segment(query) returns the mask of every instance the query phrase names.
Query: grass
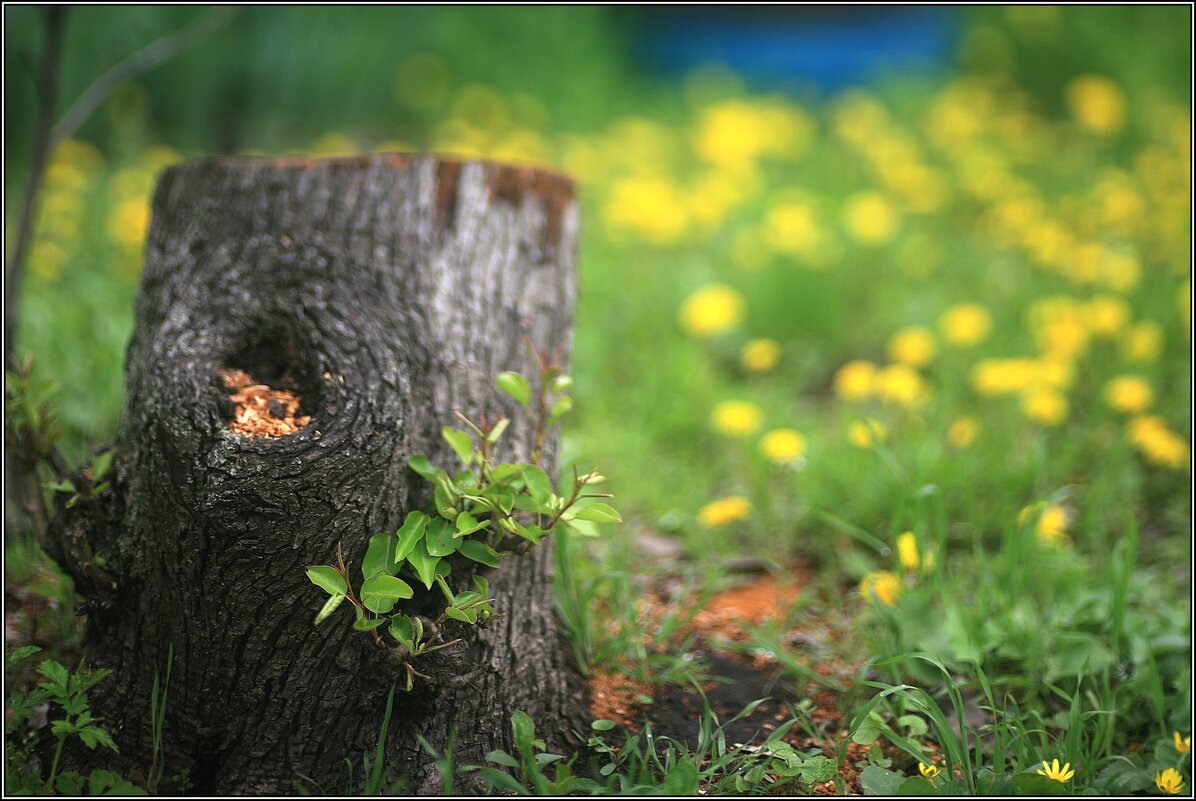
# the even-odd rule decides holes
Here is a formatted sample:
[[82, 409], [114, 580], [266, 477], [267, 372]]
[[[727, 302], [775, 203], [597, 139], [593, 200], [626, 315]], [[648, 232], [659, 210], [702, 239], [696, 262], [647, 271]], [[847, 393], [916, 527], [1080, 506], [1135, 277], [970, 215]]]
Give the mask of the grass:
[[[1190, 734], [1190, 106], [1174, 82], [1170, 50], [1121, 57], [1127, 32], [1175, 29], [1173, 9], [1145, 9], [1094, 17], [1078, 9], [1044, 10], [1038, 23], [996, 7], [976, 11], [957, 69], [933, 79], [892, 76], [868, 89], [794, 99], [752, 91], [735, 75], [711, 68], [677, 81], [633, 81], [616, 101], [592, 100], [574, 115], [578, 95], [607, 98], [615, 68], [581, 82], [567, 105], [552, 92], [450, 83], [442, 105], [410, 112], [402, 137], [419, 148], [559, 164], [578, 176], [584, 229], [574, 354], [576, 408], [561, 459], [600, 465], [628, 523], [602, 542], [558, 541], [556, 607], [583, 672], [617, 672], [656, 686], [706, 679], [688, 624], [722, 584], [727, 560], [748, 555], [776, 564], [813, 566], [808, 604], [851, 624], [833, 654], [844, 674], [830, 680], [784, 638], [804, 620], [753, 628], [737, 651], [774, 653], [776, 667], [798, 686], [835, 681], [842, 729], [830, 733], [840, 765], [858, 770], [865, 790], [921, 779], [917, 763], [938, 758], [940, 792], [1046, 791], [1034, 772], [1044, 759], [1065, 761], [1077, 770], [1066, 791], [1141, 792], [1168, 766], [1191, 781], [1190, 757], [1174, 749], [1172, 733]], [[149, 129], [128, 152], [71, 142], [56, 154], [31, 262], [21, 341], [58, 385], [64, 448], [76, 462], [112, 435], [122, 402], [120, 366], [130, 327], [148, 197], [157, 170], [184, 154], [157, 146]], [[707, 715], [697, 751], [647, 731], [589, 745], [617, 767], [575, 785], [568, 756], [544, 761], [531, 749], [509, 758], [531, 785], [606, 793], [699, 787], [709, 792], [762, 790], [782, 769], [747, 752], [717, 748], [717, 721]], [[65, 613], [54, 640], [71, 641], [70, 592], [46, 574], [38, 551], [18, 538], [7, 543], [6, 579]], [[643, 533], [673, 540], [683, 555], [684, 602], [654, 616], [642, 597], [661, 582], [636, 547]], [[736, 433], [716, 428], [711, 411], [726, 399], [747, 402], [762, 419]], [[790, 427], [805, 437], [801, 454], [776, 462], [761, 451], [763, 433]], [[780, 360], [762, 371], [744, 364], [743, 347], [757, 338], [776, 342]], [[988, 330], [958, 331], [943, 316], [965, 303], [984, 307]], [[311, 151], [375, 147], [388, 137], [349, 130], [349, 138], [312, 140]], [[712, 524], [703, 507], [729, 495], [747, 499], [749, 513]], [[734, 301], [683, 312], [688, 300], [710, 285], [727, 286]], [[844, 366], [867, 361], [876, 375], [857, 393], [846, 387]], [[929, 340], [932, 353], [902, 353], [896, 342], [911, 332]], [[870, 418], [886, 432], [861, 448], [852, 428]], [[1114, 380], [1128, 375], [1150, 396], [1117, 399]], [[587, 15], [586, 47], [603, 50], [600, 21]], [[491, 766], [479, 771], [512, 792], [524, 786]], [[849, 746], [889, 743], [857, 760]], [[264, 137], [263, 146], [282, 149], [296, 143]], [[986, 373], [1012, 390], [986, 389]], [[454, 776], [452, 754], [435, 755]], [[1047, 75], [1032, 64], [1066, 64]]]

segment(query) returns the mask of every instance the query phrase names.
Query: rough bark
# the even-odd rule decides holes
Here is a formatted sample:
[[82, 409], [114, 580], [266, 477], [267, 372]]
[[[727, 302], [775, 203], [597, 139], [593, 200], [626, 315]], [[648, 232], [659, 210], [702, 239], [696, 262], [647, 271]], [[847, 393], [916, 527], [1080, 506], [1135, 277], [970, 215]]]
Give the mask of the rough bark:
[[[397, 528], [408, 510], [428, 499], [427, 485], [405, 466], [409, 455], [422, 452], [444, 467], [458, 463], [438, 432], [456, 410], [514, 419], [501, 458], [527, 459], [530, 427], [492, 381], [502, 369], [534, 374], [524, 341], [568, 355], [575, 290], [576, 213], [569, 181], [545, 171], [423, 157], [373, 156], [359, 159], [212, 159], [172, 168], [159, 181], [126, 369], [127, 406], [119, 429], [114, 490], [64, 523], [103, 557], [114, 587], [81, 580], [93, 593], [84, 645], [88, 661], [115, 673], [96, 688], [95, 709], [115, 732], [129, 769], [145, 769], [150, 753], [150, 688], [172, 645], [175, 657], [165, 725], [167, 775], [186, 767], [199, 793], [283, 793], [303, 774], [328, 789], [343, 789], [346, 756], [357, 766], [376, 743], [387, 693], [401, 672], [364, 634], [352, 631], [348, 603], [318, 628], [311, 621], [326, 596], [305, 578], [304, 567], [333, 561], [338, 542], [358, 565], [370, 535]], [[552, 545], [547, 541], [522, 557], [509, 557], [490, 577], [501, 620], [449, 632], [467, 642], [423, 658], [416, 666], [434, 679], [397, 696], [386, 756], [415, 793], [436, 790], [440, 779], [415, 735], [441, 748], [454, 730], [458, 764], [509, 744], [510, 713], [522, 708], [558, 743], [579, 722], [581, 688], [560, 644], [550, 597]], [[282, 438], [248, 437], [230, 432], [220, 368], [244, 368], [259, 382], [297, 392], [310, 424]]]

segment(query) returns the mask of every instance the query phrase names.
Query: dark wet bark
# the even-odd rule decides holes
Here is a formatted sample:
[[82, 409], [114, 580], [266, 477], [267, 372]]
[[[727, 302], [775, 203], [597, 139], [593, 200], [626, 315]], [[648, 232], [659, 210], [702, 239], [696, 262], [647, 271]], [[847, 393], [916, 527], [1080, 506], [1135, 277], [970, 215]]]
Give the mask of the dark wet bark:
[[[357, 564], [372, 533], [398, 528], [407, 510], [427, 499], [427, 485], [405, 466], [410, 454], [425, 453], [442, 466], [457, 464], [438, 431], [458, 411], [517, 417], [513, 402], [494, 390], [493, 377], [507, 368], [535, 374], [524, 341], [568, 354], [575, 289], [576, 215], [570, 182], [553, 174], [489, 164], [444, 162], [428, 157], [377, 156], [358, 159], [209, 160], [169, 169], [159, 182], [126, 370], [127, 404], [118, 436], [115, 489], [64, 523], [101, 555], [115, 587], [92, 581], [85, 649], [88, 662], [115, 672], [95, 689], [94, 709], [115, 731], [128, 771], [147, 769], [150, 755], [150, 687], [173, 645], [175, 660], [165, 727], [167, 775], [187, 767], [198, 793], [290, 793], [300, 773], [331, 789], [342, 790], [346, 756], [357, 766], [377, 741], [387, 693], [402, 673], [364, 634], [352, 631], [348, 603], [318, 628], [311, 621], [326, 596], [306, 580], [304, 567], [333, 561], [338, 542]], [[501, 620], [447, 632], [467, 639], [461, 646], [423, 657], [416, 667], [435, 678], [396, 696], [387, 763], [408, 777], [408, 792], [433, 791], [440, 780], [416, 733], [441, 749], [454, 729], [459, 763], [509, 745], [510, 713], [521, 708], [558, 744], [579, 721], [581, 688], [558, 636], [551, 601], [551, 542], [510, 558], [490, 578]], [[309, 425], [283, 438], [250, 438], [231, 433], [217, 369], [244, 368], [259, 382], [298, 393]], [[527, 459], [530, 424], [509, 433], [502, 458]]]

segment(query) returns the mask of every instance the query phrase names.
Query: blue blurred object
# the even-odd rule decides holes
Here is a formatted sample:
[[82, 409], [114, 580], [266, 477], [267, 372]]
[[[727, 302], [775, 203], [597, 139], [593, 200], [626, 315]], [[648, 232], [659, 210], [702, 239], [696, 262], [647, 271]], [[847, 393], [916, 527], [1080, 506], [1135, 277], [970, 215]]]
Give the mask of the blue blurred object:
[[645, 9], [646, 56], [664, 71], [684, 71], [706, 63], [721, 63], [770, 83], [809, 81], [828, 91], [866, 82], [885, 70], [932, 69], [946, 65], [953, 51], [956, 32], [952, 8], [937, 6], [791, 6], [749, 7], [670, 6]]

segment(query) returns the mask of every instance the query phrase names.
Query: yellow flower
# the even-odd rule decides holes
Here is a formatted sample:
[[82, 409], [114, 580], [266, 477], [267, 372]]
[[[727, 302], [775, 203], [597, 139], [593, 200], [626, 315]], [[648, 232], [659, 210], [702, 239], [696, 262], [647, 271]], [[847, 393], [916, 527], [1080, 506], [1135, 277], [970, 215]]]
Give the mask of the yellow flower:
[[775, 340], [762, 338], [752, 340], [745, 345], [741, 353], [741, 362], [747, 370], [757, 373], [765, 373], [776, 367], [781, 357], [781, 347]]
[[1191, 736], [1185, 737], [1181, 737], [1180, 731], [1173, 731], [1173, 739], [1175, 750], [1180, 754], [1185, 754], [1190, 752], [1191, 748]]
[[857, 421], [851, 424], [849, 431], [849, 438], [854, 445], [862, 449], [869, 449], [879, 442], [883, 442], [887, 435], [887, 428], [879, 421], [869, 418], [864, 421]]
[[761, 409], [754, 404], [748, 402], [732, 400], [719, 403], [713, 410], [711, 420], [715, 429], [724, 434], [732, 436], [748, 435], [759, 429], [763, 421], [763, 415]]
[[1062, 783], [1071, 780], [1076, 771], [1070, 769], [1070, 763], [1066, 763], [1060, 768], [1059, 761], [1056, 759], [1049, 763], [1045, 761], [1042, 763], [1043, 767], [1036, 770], [1037, 773]]
[[1144, 415], [1133, 419], [1127, 427], [1130, 440], [1151, 463], [1181, 470], [1189, 465], [1190, 451], [1188, 444], [1183, 438], [1168, 429], [1162, 419], [1156, 416]]
[[751, 502], [747, 498], [740, 496], [730, 496], [707, 503], [698, 513], [698, 520], [704, 525], [711, 527], [717, 527], [748, 518], [752, 510]]
[[1067, 398], [1056, 390], [1047, 388], [1037, 388], [1024, 393], [1021, 400], [1021, 407], [1023, 412], [1030, 420], [1041, 425], [1050, 426], [1056, 426], [1066, 420], [1069, 412], [1069, 404]]
[[962, 417], [953, 421], [948, 431], [947, 437], [950, 444], [957, 449], [965, 448], [974, 442], [980, 431], [980, 423], [973, 417]]
[[919, 762], [919, 772], [921, 776], [929, 780], [933, 779], [939, 775], [939, 768], [933, 764], [929, 765]]
[[917, 539], [913, 532], [907, 531], [898, 536], [897, 541], [897, 547], [899, 560], [903, 568], [908, 571], [913, 571], [917, 570], [920, 564], [920, 557], [918, 547]]
[[902, 329], [893, 335], [888, 342], [888, 351], [890, 356], [894, 361], [915, 367], [923, 367], [927, 365], [933, 360], [936, 348], [933, 336], [929, 329], [915, 326]]
[[905, 364], [888, 365], [876, 375], [875, 384], [877, 393], [887, 401], [891, 401], [907, 408], [915, 407], [924, 402], [928, 394], [927, 384], [918, 372]]
[[1026, 525], [1038, 514], [1037, 522], [1035, 526], [1035, 533], [1040, 542], [1046, 545], [1059, 546], [1066, 544], [1067, 540], [1066, 529], [1070, 521], [1070, 516], [1068, 512], [1063, 506], [1056, 504], [1047, 504], [1041, 501], [1023, 508], [1019, 514], [1018, 519], [1019, 524]]
[[862, 360], [853, 360], [843, 365], [837, 372], [834, 378], [834, 385], [836, 394], [846, 399], [855, 400], [866, 399], [873, 393], [877, 368], [873, 362]]
[[1115, 410], [1123, 413], [1134, 414], [1140, 413], [1150, 406], [1153, 400], [1153, 392], [1149, 384], [1142, 378], [1130, 375], [1123, 375], [1111, 379], [1105, 386], [1105, 399], [1109, 406]]
[[814, 215], [812, 208], [808, 204], [791, 202], [780, 204], [770, 209], [765, 222], [765, 233], [769, 246], [779, 252], [795, 254], [804, 254], [819, 246], [825, 235]]
[[899, 225], [899, 218], [896, 210], [883, 194], [875, 191], [865, 191], [854, 194], [846, 200], [844, 208], [844, 224], [849, 235], [858, 242], [865, 245], [881, 245], [891, 240], [896, 233]]
[[632, 176], [621, 179], [612, 185], [610, 194], [603, 209], [604, 220], [608, 226], [616, 231], [629, 230], [638, 232], [654, 244], [665, 245], [675, 242], [683, 236], [689, 227], [689, 214], [681, 194], [672, 183], [659, 178]]
[[109, 221], [109, 231], [113, 239], [120, 245], [129, 250], [135, 250], [141, 247], [147, 231], [150, 219], [150, 209], [147, 201], [143, 197], [122, 201], [113, 211]]
[[788, 463], [802, 458], [805, 454], [807, 446], [805, 437], [798, 431], [788, 428], [780, 428], [767, 432], [760, 441], [760, 450], [765, 457], [775, 463]]
[[1122, 330], [1130, 318], [1130, 309], [1127, 303], [1119, 297], [1111, 296], [1100, 296], [1092, 299], [1087, 303], [1086, 310], [1088, 327], [1095, 334], [1099, 336], [1112, 337]]
[[1131, 326], [1120, 341], [1121, 352], [1126, 361], [1148, 363], [1157, 359], [1161, 349], [1163, 337], [1163, 332], [1161, 326], [1152, 320], [1145, 320]]
[[680, 324], [692, 335], [699, 336], [712, 336], [733, 328], [739, 324], [746, 311], [746, 302], [740, 293], [727, 285], [715, 283], [703, 287], [690, 296], [682, 305], [679, 311]]
[[1123, 126], [1125, 115], [1125, 102], [1122, 92], [1114, 82], [1107, 78], [1096, 75], [1083, 75], [1073, 80], [1067, 87], [1067, 102], [1072, 114], [1081, 125], [1098, 134], [1112, 134], [1118, 132]]
[[901, 591], [901, 581], [892, 571], [874, 571], [865, 575], [861, 581], [859, 587], [861, 594], [865, 597], [871, 599], [875, 598], [887, 606], [894, 606]]
[[940, 318], [939, 325], [947, 341], [957, 346], [966, 347], [976, 345], [987, 338], [991, 329], [991, 315], [984, 306], [977, 304], [959, 304], [946, 310]]
[[986, 359], [979, 362], [972, 369], [970, 378], [974, 389], [981, 395], [995, 395], [1021, 391], [1029, 387], [1039, 377], [1039, 368], [1036, 360], [1025, 358], [1008, 358], [1004, 359]]
[[1169, 768], [1156, 774], [1155, 781], [1159, 790], [1165, 793], [1174, 795], [1179, 793], [1184, 786], [1184, 782], [1181, 774], [1173, 768]]

